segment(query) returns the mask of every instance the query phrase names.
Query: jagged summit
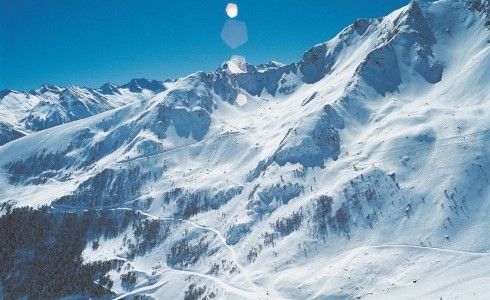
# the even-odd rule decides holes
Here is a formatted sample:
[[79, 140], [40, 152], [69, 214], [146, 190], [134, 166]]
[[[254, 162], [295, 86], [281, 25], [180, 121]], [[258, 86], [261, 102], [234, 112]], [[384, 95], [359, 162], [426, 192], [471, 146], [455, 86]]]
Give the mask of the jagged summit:
[[124, 85], [121, 86], [121, 88], [127, 88], [132, 92], [141, 92], [145, 89], [149, 90], [153, 92], [161, 92], [165, 90], [165, 86], [164, 86], [163, 82], [154, 80], [149, 80], [142, 78], [138, 78], [140, 79], [133, 79], [128, 83]]
[[109, 83], [103, 84], [100, 88], [101, 93], [107, 95], [121, 94], [121, 92], [119, 90], [117, 85]]
[[63, 89], [60, 87], [55, 85], [47, 84], [42, 84], [39, 88], [31, 92], [34, 93], [43, 93], [52, 92], [56, 93], [61, 91]]
[[7, 89], [6, 89], [5, 90], [1, 90], [0, 93], [0, 100], [2, 99], [9, 94], [15, 91]]
[[285, 65], [285, 64], [275, 61], [271, 61], [265, 64], [260, 64], [255, 67], [259, 70], [265, 70], [263, 71], [270, 69], [275, 69], [286, 66]]

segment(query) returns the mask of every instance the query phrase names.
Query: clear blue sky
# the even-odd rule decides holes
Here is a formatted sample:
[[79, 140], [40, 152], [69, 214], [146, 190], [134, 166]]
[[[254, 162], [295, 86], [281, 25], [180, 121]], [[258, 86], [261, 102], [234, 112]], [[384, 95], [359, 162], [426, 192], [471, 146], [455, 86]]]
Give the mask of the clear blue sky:
[[224, 9], [228, 1], [214, 0], [0, 0], [0, 89], [31, 90], [44, 83], [97, 87], [107, 82], [122, 84], [133, 78], [172, 79], [200, 70], [211, 71], [233, 55], [243, 55], [249, 62], [255, 64], [276, 60], [285, 63], [298, 61], [306, 50], [316, 44], [330, 39], [343, 28], [361, 17], [379, 17], [407, 4], [409, 0], [236, 0], [240, 11], [236, 19], [247, 22], [249, 37], [248, 43], [235, 50], [230, 49], [220, 38], [221, 29], [227, 19]]

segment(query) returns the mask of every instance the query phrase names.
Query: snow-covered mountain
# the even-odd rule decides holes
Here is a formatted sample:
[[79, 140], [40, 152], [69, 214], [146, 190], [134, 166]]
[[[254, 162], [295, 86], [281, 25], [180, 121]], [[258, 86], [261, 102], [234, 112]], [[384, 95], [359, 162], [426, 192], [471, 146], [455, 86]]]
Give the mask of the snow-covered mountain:
[[94, 89], [76, 86], [72, 86], [65, 88], [46, 84], [35, 90], [28, 92], [20, 92], [9, 90], [0, 91], [0, 146], [28, 134], [98, 114], [105, 111], [120, 107], [143, 98], [147, 98], [165, 90], [165, 82], [142, 79], [134, 79], [122, 86], [106, 83], [98, 89]]
[[[50, 87], [30, 94], [8, 93], [0, 103], [5, 127], [13, 139], [0, 148], [0, 195], [4, 224], [20, 224], [30, 229], [32, 214], [47, 223], [39, 249], [50, 249], [62, 241], [58, 236], [75, 239], [83, 267], [72, 267], [74, 274], [83, 268], [97, 287], [68, 289], [74, 278], [57, 290], [57, 282], [31, 281], [31, 288], [19, 288], [22, 275], [34, 272], [15, 269], [19, 263], [36, 266], [36, 251], [19, 242], [3, 255], [5, 267], [0, 269], [0, 294], [22, 296], [71, 295], [106, 295], [118, 299], [403, 299], [488, 299], [490, 295], [490, 241], [485, 237], [490, 227], [490, 206], [490, 9], [488, 0], [461, 1], [443, 0], [435, 2], [414, 2], [380, 19], [360, 19], [329, 41], [310, 48], [299, 62], [287, 65], [273, 63], [257, 66], [228, 61], [211, 73], [199, 72], [168, 83], [135, 82], [119, 87], [107, 85], [95, 90]], [[22, 206], [39, 208], [40, 213], [14, 210]], [[43, 120], [61, 120], [42, 128]], [[72, 235], [62, 228], [74, 228]]]

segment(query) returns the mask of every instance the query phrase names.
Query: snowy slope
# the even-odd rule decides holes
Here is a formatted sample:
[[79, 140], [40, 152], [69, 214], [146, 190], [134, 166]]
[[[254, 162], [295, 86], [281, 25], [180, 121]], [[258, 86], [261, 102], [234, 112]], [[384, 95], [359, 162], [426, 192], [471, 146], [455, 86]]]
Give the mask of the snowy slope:
[[[83, 254], [85, 262], [118, 260], [124, 265], [109, 272], [117, 298], [145, 295], [160, 299], [216, 297], [222, 299], [486, 299], [490, 296], [490, 242], [486, 237], [490, 224], [489, 174], [490, 170], [490, 30], [488, 1], [413, 2], [383, 18], [358, 20], [329, 41], [307, 51], [300, 62], [287, 65], [276, 63], [258, 66], [238, 63], [236, 58], [211, 73], [200, 72], [177, 80], [137, 101], [125, 101], [123, 90], [135, 92], [149, 88], [135, 81], [123, 89], [110, 86], [102, 87], [122, 103], [72, 122], [27, 135], [0, 147], [0, 201], [15, 207], [49, 204], [57, 212], [79, 212], [88, 210], [135, 211], [149, 223], [136, 223], [114, 238], [98, 240], [98, 247], [87, 246]], [[245, 106], [235, 103], [238, 96], [247, 98]], [[131, 271], [135, 282], [122, 280]], [[67, 113], [78, 109], [68, 105]]]

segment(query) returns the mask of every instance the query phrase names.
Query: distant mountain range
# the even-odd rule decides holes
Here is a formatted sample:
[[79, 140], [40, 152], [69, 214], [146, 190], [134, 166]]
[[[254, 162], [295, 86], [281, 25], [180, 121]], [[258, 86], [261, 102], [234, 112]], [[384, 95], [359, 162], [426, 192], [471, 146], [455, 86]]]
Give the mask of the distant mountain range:
[[46, 84], [35, 90], [28, 92], [20, 92], [9, 90], [0, 91], [0, 145], [31, 133], [95, 115], [102, 112], [117, 108], [139, 99], [146, 98], [165, 90], [164, 82], [144, 79], [133, 79], [127, 84], [120, 86], [108, 83], [97, 89], [76, 86], [62, 87]]

